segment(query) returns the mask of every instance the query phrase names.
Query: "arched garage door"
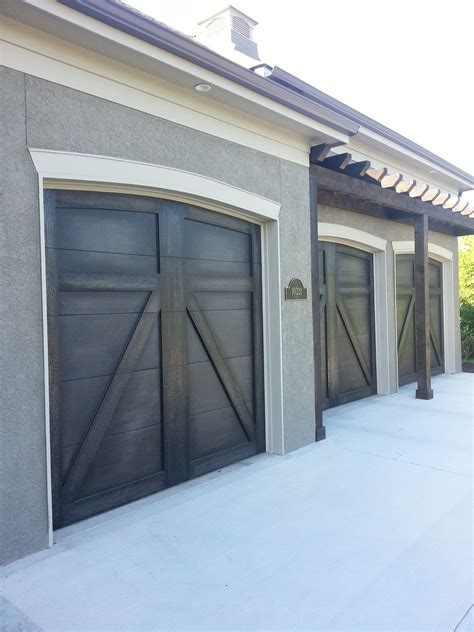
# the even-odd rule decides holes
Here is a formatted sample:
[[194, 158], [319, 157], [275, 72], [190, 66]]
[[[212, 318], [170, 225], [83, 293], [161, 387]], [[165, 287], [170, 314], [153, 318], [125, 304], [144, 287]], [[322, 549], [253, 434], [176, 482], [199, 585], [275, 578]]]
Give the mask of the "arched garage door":
[[185, 204], [152, 198], [84, 192], [48, 191], [45, 204], [46, 226], [54, 515], [55, 526], [67, 524], [239, 460], [264, 449], [264, 418], [260, 240], [259, 227], [247, 222]]
[[323, 407], [326, 408], [362, 398], [376, 393], [373, 261], [372, 255], [354, 248], [329, 242], [320, 242], [320, 297]]
[[[396, 256], [397, 316], [398, 364], [399, 384], [403, 385], [416, 381], [417, 377], [416, 366], [415, 321], [415, 280], [414, 255], [408, 254]], [[442, 291], [442, 264], [435, 260], [429, 259], [430, 342], [431, 362], [431, 371], [433, 375], [444, 372], [443, 312]]]

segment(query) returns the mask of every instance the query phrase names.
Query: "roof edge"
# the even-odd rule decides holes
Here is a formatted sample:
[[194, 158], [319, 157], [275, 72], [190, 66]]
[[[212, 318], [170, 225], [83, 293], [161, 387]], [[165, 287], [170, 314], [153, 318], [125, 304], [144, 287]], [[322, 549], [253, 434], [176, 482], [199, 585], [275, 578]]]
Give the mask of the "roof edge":
[[385, 138], [400, 145], [404, 148], [435, 164], [456, 176], [469, 182], [474, 189], [474, 176], [449, 162], [400, 134], [334, 98], [284, 70], [275, 65], [271, 71], [265, 74], [268, 80], [289, 88], [342, 115], [352, 120], [359, 125], [379, 134]]
[[188, 61], [282, 105], [311, 119], [349, 136], [356, 135], [360, 126], [350, 119], [311, 99], [304, 95], [297, 95], [286, 87], [273, 83], [215, 52], [191, 38], [155, 20], [116, 0], [56, 0], [61, 4], [69, 7]]

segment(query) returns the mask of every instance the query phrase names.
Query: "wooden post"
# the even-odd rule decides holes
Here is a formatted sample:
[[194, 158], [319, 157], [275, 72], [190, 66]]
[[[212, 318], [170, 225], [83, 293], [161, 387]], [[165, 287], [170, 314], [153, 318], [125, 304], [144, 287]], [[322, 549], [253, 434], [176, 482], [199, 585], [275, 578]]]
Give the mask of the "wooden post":
[[313, 325], [314, 378], [315, 402], [315, 441], [319, 441], [325, 439], [326, 435], [326, 430], [323, 424], [322, 413], [321, 359], [320, 304], [319, 269], [319, 250], [318, 235], [317, 212], [317, 184], [315, 175], [310, 173], [310, 185], [309, 189], [310, 203], [310, 228], [311, 250], [311, 277], [312, 299]]
[[415, 323], [416, 345], [417, 387], [416, 398], [428, 400], [433, 398], [433, 392], [431, 388], [431, 365], [430, 342], [429, 301], [429, 277], [428, 254], [428, 217], [425, 213], [416, 218], [415, 227]]

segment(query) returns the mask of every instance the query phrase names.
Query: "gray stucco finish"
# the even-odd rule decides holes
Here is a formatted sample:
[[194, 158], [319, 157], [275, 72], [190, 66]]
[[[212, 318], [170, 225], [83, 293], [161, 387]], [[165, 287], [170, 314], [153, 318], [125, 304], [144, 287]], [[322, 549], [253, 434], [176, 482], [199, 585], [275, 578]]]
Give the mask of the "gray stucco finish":
[[[309, 171], [293, 164], [282, 162], [281, 169], [282, 190], [281, 195], [282, 210], [280, 221], [280, 251], [281, 283], [286, 286], [292, 277], [298, 277], [308, 289], [308, 301], [282, 301], [282, 335], [283, 381], [284, 387], [283, 400], [285, 420], [284, 437], [285, 452], [294, 450], [310, 443], [315, 440], [314, 413], [314, 361], [313, 348], [311, 286], [311, 255], [309, 213]], [[310, 418], [313, 423], [307, 423]]]
[[[8, 213], [2, 235], [12, 235], [1, 262], [3, 277], [7, 281], [0, 297], [7, 323], [1, 335], [8, 360], [3, 366], [12, 368], [5, 377], [8, 398], [4, 405], [10, 416], [2, 430], [8, 437], [2, 482], [9, 492], [2, 496], [3, 534], [0, 564], [47, 546], [45, 431], [43, 387], [38, 196], [36, 176], [26, 147], [48, 149], [117, 157], [178, 168], [222, 181], [281, 203], [280, 239], [281, 243], [281, 286], [286, 285], [293, 275], [299, 277], [310, 287], [310, 258], [307, 169], [271, 156], [80, 92], [12, 71], [5, 71], [4, 94], [17, 101], [2, 108], [11, 139], [8, 143], [10, 172], [6, 175], [5, 201], [8, 196]], [[282, 304], [283, 396], [285, 427], [285, 451], [290, 451], [314, 441], [314, 406], [311, 298], [307, 301]], [[10, 318], [14, 306], [16, 318]]]
[[26, 76], [26, 90], [28, 105], [28, 143], [30, 147], [117, 157], [176, 168], [210, 177], [250, 191], [277, 201], [280, 199], [280, 159], [271, 156], [168, 121], [157, 117], [33, 77]]
[[43, 364], [38, 195], [36, 174], [26, 148], [24, 75], [0, 67], [1, 101], [0, 183], [1, 188], [0, 237], [0, 454], [0, 564], [47, 546], [46, 474]]

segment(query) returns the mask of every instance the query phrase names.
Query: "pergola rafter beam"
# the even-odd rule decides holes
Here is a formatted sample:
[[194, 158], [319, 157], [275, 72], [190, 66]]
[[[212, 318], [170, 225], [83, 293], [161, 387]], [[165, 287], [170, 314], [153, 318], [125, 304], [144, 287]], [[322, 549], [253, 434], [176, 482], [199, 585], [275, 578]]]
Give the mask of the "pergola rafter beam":
[[[366, 214], [373, 214], [371, 210], [377, 209], [378, 215], [390, 219], [411, 223], [416, 216], [426, 214], [430, 217], [430, 226], [444, 233], [459, 235], [474, 233], [474, 225], [470, 216], [460, 214], [467, 209], [468, 204], [457, 205], [458, 211], [453, 213], [448, 211], [440, 205], [434, 205], [429, 202], [424, 202], [416, 196], [416, 186], [407, 194], [402, 194], [391, 188], [384, 188], [367, 180], [367, 175], [362, 178], [353, 177], [343, 171], [335, 171], [320, 165], [312, 165], [311, 170], [315, 175], [320, 190], [327, 190], [345, 198], [347, 203], [355, 210], [356, 200], [363, 200], [370, 205], [361, 204], [357, 212], [363, 212], [366, 207]], [[427, 185], [422, 185], [423, 193], [428, 189]], [[378, 170], [380, 178], [382, 170]]]

